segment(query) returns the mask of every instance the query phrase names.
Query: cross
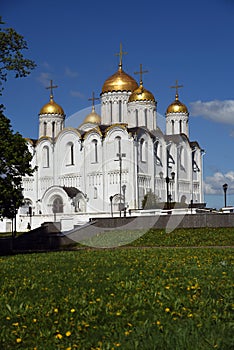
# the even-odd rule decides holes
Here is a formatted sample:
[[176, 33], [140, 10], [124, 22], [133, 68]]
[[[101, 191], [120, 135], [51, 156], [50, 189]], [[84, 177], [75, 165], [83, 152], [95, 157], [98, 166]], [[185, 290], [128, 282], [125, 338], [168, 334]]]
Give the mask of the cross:
[[56, 85], [53, 86], [53, 82], [54, 81], [50, 80], [50, 86], [48, 87], [46, 87], [46, 89], [50, 89], [50, 94], [53, 98], [53, 89], [59, 87]]
[[122, 43], [120, 43], [120, 49], [119, 53], [116, 53], [115, 56], [119, 56], [120, 58], [119, 67], [122, 67], [122, 56], [127, 54], [127, 52], [123, 52], [122, 49]]
[[146, 73], [148, 73], [148, 71], [147, 70], [143, 71], [142, 68], [142, 64], [140, 64], [140, 71], [138, 72], [134, 72], [134, 74], [140, 74], [140, 84], [142, 84], [142, 75]]
[[178, 85], [178, 80], [176, 80], [176, 82], [175, 86], [171, 86], [171, 88], [175, 88], [176, 90], [176, 96], [178, 96], [178, 88], [182, 88], [184, 86], [182, 85]]
[[95, 100], [99, 100], [99, 98], [95, 98], [94, 92], [92, 92], [92, 98], [87, 99], [90, 101], [92, 101], [92, 107], [94, 107], [94, 102]]

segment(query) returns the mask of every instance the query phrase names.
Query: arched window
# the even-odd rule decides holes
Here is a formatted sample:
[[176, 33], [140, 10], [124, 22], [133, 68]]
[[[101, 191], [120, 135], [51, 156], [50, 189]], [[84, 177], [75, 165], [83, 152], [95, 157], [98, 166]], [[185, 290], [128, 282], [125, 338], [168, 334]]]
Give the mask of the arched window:
[[54, 139], [55, 135], [55, 123], [53, 120], [52, 125], [52, 139]]
[[119, 104], [119, 122], [122, 122], [122, 102], [120, 99]]
[[53, 201], [52, 209], [53, 213], [63, 213], [63, 202], [61, 197], [59, 196], [57, 196]]
[[158, 141], [157, 141], [154, 146], [154, 151], [156, 159], [156, 164], [158, 165], [162, 165], [162, 146], [160, 142]]
[[180, 120], [179, 123], [179, 133], [182, 133], [182, 120]]
[[67, 160], [66, 165], [74, 165], [74, 144], [71, 142], [69, 142], [66, 147], [66, 154]]
[[49, 162], [50, 164], [49, 153], [49, 148], [48, 146], [44, 146], [42, 152], [42, 158], [43, 166], [44, 168], [48, 168], [50, 166]]
[[25, 215], [29, 215], [31, 210], [32, 210], [32, 201], [29, 199], [25, 199], [24, 203], [20, 208], [20, 214]]
[[147, 128], [147, 109], [145, 109], [144, 113], [145, 111], [145, 125]]
[[116, 154], [121, 154], [121, 137], [117, 136], [115, 139], [115, 143], [116, 147], [115, 146]]
[[91, 162], [93, 163], [97, 163], [98, 161], [98, 154], [97, 145], [97, 141], [95, 138], [93, 141], [92, 139], [91, 147], [92, 145], [91, 156]]
[[113, 122], [113, 118], [112, 107], [112, 101], [110, 101], [110, 112], [111, 120], [111, 124]]
[[147, 146], [146, 141], [142, 138], [140, 142], [140, 156], [141, 162], [146, 162], [146, 150]]
[[174, 129], [174, 124], [175, 124], [173, 119], [171, 123], [172, 125], [172, 133], [173, 135], [175, 130]]
[[46, 136], [47, 132], [47, 124], [45, 121], [43, 124], [43, 135]]

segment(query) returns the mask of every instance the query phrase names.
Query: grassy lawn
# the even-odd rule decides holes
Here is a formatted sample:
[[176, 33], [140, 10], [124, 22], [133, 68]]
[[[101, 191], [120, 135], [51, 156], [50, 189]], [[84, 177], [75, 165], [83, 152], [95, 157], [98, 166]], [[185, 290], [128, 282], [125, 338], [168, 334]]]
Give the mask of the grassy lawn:
[[96, 350], [100, 349], [149, 350], [207, 350], [212, 349], [229, 350], [234, 348], [234, 328], [233, 313], [234, 309], [233, 266], [234, 260], [233, 249], [202, 248], [198, 249], [152, 249], [131, 248], [123, 249], [85, 250], [17, 255], [0, 258], [1, 273], [0, 278], [1, 295], [0, 322], [0, 349], [46, 350], [67, 349]]
[[176, 229], [168, 233], [163, 229], [136, 230], [121, 231], [117, 230], [113, 230], [101, 232], [89, 239], [84, 240], [80, 243], [87, 246], [96, 247], [114, 247], [126, 245], [135, 247], [140, 246], [150, 247], [154, 246], [163, 247], [171, 247], [214, 246], [234, 246], [234, 228], [195, 228], [193, 229]]

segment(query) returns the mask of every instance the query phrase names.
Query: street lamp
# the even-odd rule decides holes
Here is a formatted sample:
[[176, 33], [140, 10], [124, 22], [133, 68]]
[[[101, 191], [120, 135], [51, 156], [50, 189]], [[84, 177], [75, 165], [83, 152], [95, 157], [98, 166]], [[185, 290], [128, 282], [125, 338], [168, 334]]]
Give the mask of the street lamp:
[[226, 196], [228, 185], [226, 182], [223, 186], [224, 196], [224, 207], [228, 206], [227, 205]]
[[124, 205], [123, 204], [124, 210], [124, 216], [126, 216], [126, 210], [125, 197], [126, 189], [126, 185], [123, 185], [122, 188], [123, 193], [123, 197]]
[[174, 181], [175, 177], [175, 173], [173, 172], [171, 172], [171, 177], [170, 179], [168, 175], [167, 174], [165, 181], [166, 179], [166, 189], [167, 195], [166, 193], [167, 201], [167, 209], [171, 209], [171, 206], [172, 196], [169, 192], [169, 185], [170, 181]]
[[119, 158], [115, 161], [119, 161], [120, 169], [120, 177], [119, 175], [120, 183], [120, 201], [119, 206], [120, 216], [121, 218], [122, 202], [122, 158], [126, 157], [126, 154], [124, 153], [117, 153], [117, 156]]
[[111, 210], [111, 217], [113, 217], [113, 202], [112, 204], [113, 200], [113, 196], [110, 196], [110, 200]]

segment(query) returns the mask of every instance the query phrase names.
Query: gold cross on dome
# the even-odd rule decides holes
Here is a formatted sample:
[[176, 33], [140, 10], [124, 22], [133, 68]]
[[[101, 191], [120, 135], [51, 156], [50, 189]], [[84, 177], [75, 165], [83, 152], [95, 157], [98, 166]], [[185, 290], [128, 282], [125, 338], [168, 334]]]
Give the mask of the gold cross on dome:
[[148, 71], [147, 70], [143, 71], [142, 68], [142, 64], [140, 64], [140, 71], [138, 72], [134, 72], [134, 74], [140, 74], [140, 84], [142, 84], [142, 75], [146, 73], [148, 73]]
[[95, 98], [95, 95], [93, 91], [92, 94], [92, 98], [87, 99], [90, 101], [92, 101], [92, 107], [94, 107], [94, 102], [95, 100], [99, 100], [99, 98]]
[[123, 52], [122, 47], [122, 43], [120, 43], [120, 49], [119, 53], [116, 53], [115, 56], [119, 56], [120, 58], [119, 66], [122, 67], [122, 56], [127, 54], [127, 52]]
[[176, 95], [178, 95], [178, 88], [182, 88], [184, 86], [182, 85], [178, 85], [178, 80], [176, 80], [176, 82], [175, 86], [171, 86], [171, 88], [175, 88], [176, 90]]
[[46, 87], [46, 89], [50, 89], [50, 94], [52, 98], [53, 96], [53, 89], [59, 87], [57, 85], [53, 85], [53, 81], [51, 79], [50, 82], [50, 86], [48, 87]]

